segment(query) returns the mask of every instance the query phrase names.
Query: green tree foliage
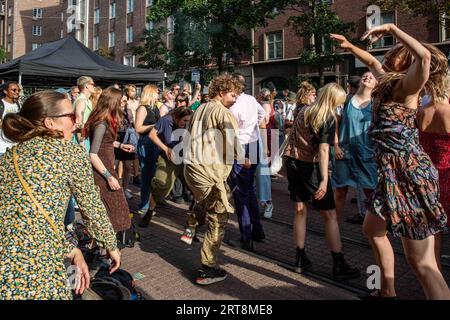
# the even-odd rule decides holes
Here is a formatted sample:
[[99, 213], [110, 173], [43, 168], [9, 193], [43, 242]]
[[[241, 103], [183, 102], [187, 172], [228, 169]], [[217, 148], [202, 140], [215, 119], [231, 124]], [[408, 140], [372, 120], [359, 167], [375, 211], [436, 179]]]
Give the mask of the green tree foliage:
[[392, 10], [396, 9], [405, 10], [412, 13], [416, 15], [441, 14], [445, 14], [450, 15], [450, 0], [370, 0], [369, 3], [377, 5], [383, 10]]
[[[173, 38], [173, 48], [167, 52], [168, 62], [163, 68], [169, 72], [177, 72], [182, 76], [193, 68], [209, 69], [217, 67], [219, 73], [233, 67], [231, 63], [239, 63], [243, 57], [252, 55], [254, 49], [248, 36], [251, 29], [266, 24], [266, 18], [274, 17], [272, 11], [275, 6], [284, 4], [285, 0], [261, 0], [257, 1], [249, 0], [157, 0], [153, 5], [148, 16], [148, 20], [157, 23], [164, 21], [167, 17], [172, 16], [175, 22]], [[139, 54], [145, 56], [155, 46], [156, 38], [146, 37], [144, 40], [145, 44], [140, 48]]]
[[100, 47], [98, 51], [98, 53], [101, 57], [111, 60], [115, 59], [114, 58], [114, 54], [109, 49], [104, 47]]
[[1, 46], [0, 47], [0, 62], [1, 62], [5, 61], [8, 57], [8, 54], [5, 48]]
[[319, 74], [321, 87], [324, 83], [324, 68], [333, 65], [341, 59], [340, 55], [336, 54], [334, 50], [332, 41], [329, 37], [330, 33], [346, 34], [350, 31], [354, 31], [354, 23], [343, 23], [337, 14], [331, 11], [329, 5], [324, 1], [296, 0], [291, 0], [288, 4], [291, 10], [299, 12], [288, 20], [288, 25], [292, 26], [297, 35], [304, 38], [305, 46], [300, 53], [300, 61], [305, 64], [315, 67]]
[[150, 68], [155, 69], [165, 69], [167, 65], [167, 60], [169, 57], [169, 53], [163, 40], [163, 36], [167, 33], [167, 29], [163, 27], [159, 27], [155, 29], [145, 30], [143, 35], [142, 40], [143, 45], [139, 46], [133, 48], [133, 53], [139, 57], [138, 61], [141, 62], [138, 67]]

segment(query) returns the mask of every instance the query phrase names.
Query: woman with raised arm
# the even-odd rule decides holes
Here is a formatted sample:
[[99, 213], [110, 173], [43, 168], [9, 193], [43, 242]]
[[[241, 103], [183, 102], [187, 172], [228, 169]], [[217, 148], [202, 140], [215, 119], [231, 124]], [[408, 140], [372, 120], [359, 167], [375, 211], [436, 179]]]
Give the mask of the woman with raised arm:
[[341, 35], [331, 35], [332, 39], [337, 40], [341, 47], [349, 51], [362, 61], [377, 78], [378, 84], [373, 93], [373, 121], [370, 132], [374, 142], [375, 157], [378, 168], [378, 183], [369, 200], [369, 208], [364, 221], [363, 230], [373, 248], [377, 262], [381, 269], [381, 289], [372, 293], [371, 298], [395, 298], [394, 273], [394, 255], [392, 247], [386, 235], [386, 229], [395, 236], [401, 237], [406, 258], [421, 283], [427, 299], [450, 299], [450, 291], [437, 265], [434, 249], [435, 235], [444, 229], [447, 217], [439, 200], [439, 184], [437, 170], [419, 143], [419, 136], [415, 121], [417, 112], [420, 92], [424, 89], [432, 96], [437, 90], [434, 78], [444, 73], [444, 66], [437, 63], [438, 50], [430, 45], [422, 44], [392, 24], [385, 24], [371, 29], [364, 34], [363, 39], [370, 37], [371, 42], [375, 42], [386, 34], [392, 34], [400, 43], [385, 54], [384, 65], [367, 52], [353, 45]]

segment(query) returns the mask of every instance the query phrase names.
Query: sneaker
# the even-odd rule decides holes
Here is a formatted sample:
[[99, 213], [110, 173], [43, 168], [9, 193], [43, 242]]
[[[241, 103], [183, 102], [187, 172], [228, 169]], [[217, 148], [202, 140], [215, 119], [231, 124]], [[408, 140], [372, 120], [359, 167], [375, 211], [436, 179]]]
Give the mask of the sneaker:
[[183, 234], [180, 239], [182, 241], [189, 245], [191, 245], [193, 240], [195, 236], [195, 229], [190, 227], [189, 227], [187, 228], [186, 228]]
[[133, 197], [132, 192], [131, 194], [130, 190], [126, 189], [124, 191], [125, 196], [127, 200], [131, 200]]
[[264, 216], [265, 218], [270, 219], [272, 217], [273, 209], [274, 208], [272, 202], [267, 202], [264, 210]]
[[198, 275], [195, 281], [197, 284], [202, 285], [208, 285], [225, 280], [227, 276], [227, 274], [225, 270], [218, 268], [213, 268], [203, 265], [202, 264], [202, 269], [199, 270]]

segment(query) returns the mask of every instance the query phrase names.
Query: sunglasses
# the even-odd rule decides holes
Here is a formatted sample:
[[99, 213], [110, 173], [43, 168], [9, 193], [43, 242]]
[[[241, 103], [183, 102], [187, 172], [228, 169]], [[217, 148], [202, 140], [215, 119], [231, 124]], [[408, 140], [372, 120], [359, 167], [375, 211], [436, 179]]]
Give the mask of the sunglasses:
[[21, 90], [17, 88], [13, 88], [15, 89], [8, 89], [11, 91], [16, 92], [20, 92]]
[[58, 118], [69, 117], [72, 121], [74, 124], [76, 121], [76, 116], [74, 112], [70, 113], [63, 114], [59, 115], [49, 116], [46, 117], [53, 118]]
[[185, 100], [178, 100], [176, 101], [180, 103], [185, 102]]

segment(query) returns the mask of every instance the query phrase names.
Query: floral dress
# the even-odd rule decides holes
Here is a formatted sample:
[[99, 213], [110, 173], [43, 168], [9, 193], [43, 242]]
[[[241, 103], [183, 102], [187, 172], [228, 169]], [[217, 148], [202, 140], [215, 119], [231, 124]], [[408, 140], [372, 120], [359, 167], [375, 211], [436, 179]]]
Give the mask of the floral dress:
[[415, 121], [417, 110], [410, 109], [399, 103], [393, 102], [391, 97], [392, 89], [390, 88], [380, 95], [374, 97], [373, 120], [370, 132], [374, 142], [375, 152], [375, 158], [378, 168], [378, 183], [369, 200], [369, 210], [387, 221], [387, 230], [394, 235], [416, 240], [421, 240], [442, 231], [445, 227], [447, 217], [439, 200], [439, 186], [438, 173], [430, 159], [419, 142], [419, 135]]
[[0, 300], [13, 299], [28, 300], [71, 299], [71, 291], [67, 283], [67, 276], [63, 261], [65, 256], [73, 250], [73, 245], [64, 238], [64, 219], [70, 195], [73, 194], [79, 206], [89, 232], [99, 245], [107, 249], [113, 249], [117, 246], [114, 232], [94, 182], [92, 170], [89, 160], [83, 147], [61, 139], [42, 137], [37, 137], [17, 145], [17, 154], [19, 170], [37, 201], [48, 214], [58, 228], [58, 235], [54, 232], [49, 223], [34, 206], [30, 198], [21, 185], [14, 168], [11, 148], [0, 159]]

